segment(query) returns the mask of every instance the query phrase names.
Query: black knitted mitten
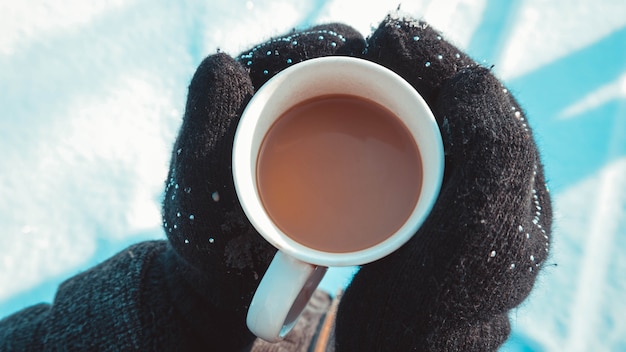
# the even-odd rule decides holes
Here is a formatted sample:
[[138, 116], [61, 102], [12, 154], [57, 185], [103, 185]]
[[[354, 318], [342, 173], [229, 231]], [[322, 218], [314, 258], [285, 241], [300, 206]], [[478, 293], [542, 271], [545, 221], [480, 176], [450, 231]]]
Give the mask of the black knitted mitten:
[[391, 69], [403, 76], [425, 97], [439, 124], [446, 154], [444, 180], [439, 197], [429, 217], [413, 238], [399, 250], [385, 258], [362, 267], [343, 296], [336, 321], [336, 343], [338, 351], [494, 351], [508, 338], [510, 328], [507, 313], [522, 302], [532, 289], [537, 273], [548, 256], [551, 221], [551, 205], [538, 152], [525, 117], [515, 100], [487, 68], [480, 67], [425, 23], [407, 19], [388, 17], [368, 40], [367, 58]]
[[[244, 214], [235, 191], [231, 167], [232, 143], [241, 112], [256, 89], [279, 71], [298, 62], [320, 56], [361, 54], [365, 45], [364, 37], [350, 27], [338, 24], [330, 24], [284, 35], [257, 46], [234, 59], [225, 54], [215, 54], [205, 59], [198, 68], [190, 84], [185, 114], [173, 151], [163, 204], [163, 224], [172, 249], [162, 259], [163, 273], [150, 273], [156, 281], [159, 275], [166, 275], [174, 309], [163, 314], [167, 316], [178, 314], [187, 322], [188, 335], [206, 342], [205, 346], [218, 350], [235, 350], [250, 343], [253, 337], [245, 325], [245, 317], [254, 292], [275, 251], [253, 228]], [[164, 317], [154, 324], [165, 324], [168, 319]], [[156, 302], [160, 306], [166, 302]]]

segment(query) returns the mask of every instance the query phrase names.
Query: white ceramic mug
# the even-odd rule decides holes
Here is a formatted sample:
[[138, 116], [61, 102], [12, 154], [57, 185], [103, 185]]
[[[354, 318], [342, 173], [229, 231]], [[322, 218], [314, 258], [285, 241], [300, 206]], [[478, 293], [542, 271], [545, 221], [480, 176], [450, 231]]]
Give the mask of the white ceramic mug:
[[[236, 132], [233, 148], [233, 174], [237, 193], [244, 211], [252, 224], [263, 237], [278, 249], [252, 300], [247, 317], [247, 325], [254, 334], [267, 341], [273, 342], [282, 339], [291, 329], [329, 266], [352, 266], [365, 264], [386, 256], [407, 242], [416, 232], [428, 215], [438, 195], [443, 176], [444, 162], [444, 152], [440, 133], [433, 115], [426, 103], [413, 87], [398, 75], [383, 66], [358, 58], [331, 56], [304, 61], [281, 71], [261, 87], [251, 100], [243, 113]], [[261, 143], [273, 123], [287, 110], [302, 101], [327, 94], [347, 94], [371, 100], [385, 107], [392, 112], [406, 125], [417, 145], [422, 159], [423, 173], [422, 187], [417, 203], [408, 219], [395, 233], [382, 242], [363, 250], [345, 253], [331, 253], [309, 248], [295, 241], [284, 233], [273, 223], [262, 204], [257, 185], [257, 160]]]

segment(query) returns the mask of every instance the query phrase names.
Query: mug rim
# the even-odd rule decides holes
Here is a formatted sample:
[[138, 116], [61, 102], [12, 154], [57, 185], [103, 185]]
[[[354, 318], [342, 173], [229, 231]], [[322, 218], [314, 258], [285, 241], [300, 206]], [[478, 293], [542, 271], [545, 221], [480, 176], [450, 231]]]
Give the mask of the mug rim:
[[[391, 70], [365, 59], [343, 56], [329, 56], [307, 60], [293, 65], [278, 73], [264, 84], [251, 99], [242, 113], [233, 142], [232, 169], [235, 188], [241, 205], [248, 219], [258, 232], [277, 249], [302, 261], [319, 266], [350, 266], [366, 264], [386, 256], [403, 245], [415, 234], [430, 212], [437, 198], [443, 177], [444, 160], [443, 145], [437, 123], [430, 109], [422, 97], [408, 82]], [[256, 168], [259, 146], [267, 132], [282, 113], [294, 105], [309, 98], [327, 94], [345, 94], [369, 99], [390, 109], [407, 128], [415, 142], [422, 158], [423, 179], [419, 199], [410, 216], [400, 228], [384, 240], [373, 246], [352, 252], [327, 252], [308, 247], [292, 239], [273, 223], [263, 206], [257, 188]], [[340, 86], [329, 90], [324, 82], [330, 80]], [[297, 101], [288, 103], [291, 96], [299, 97]], [[386, 92], [381, 88], [390, 88]]]

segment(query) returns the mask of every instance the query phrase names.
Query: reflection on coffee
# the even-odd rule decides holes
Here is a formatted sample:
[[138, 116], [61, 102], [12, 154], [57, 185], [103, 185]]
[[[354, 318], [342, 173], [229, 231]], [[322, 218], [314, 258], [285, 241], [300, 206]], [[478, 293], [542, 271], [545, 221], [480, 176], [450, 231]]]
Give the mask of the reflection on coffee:
[[286, 111], [273, 125], [263, 141], [257, 162], [257, 182], [262, 202], [272, 220], [290, 238], [311, 248], [334, 253], [352, 252], [365, 249], [383, 241], [394, 233], [406, 220], [417, 203], [422, 182], [422, 164], [417, 146], [404, 124], [389, 110], [374, 102], [350, 95], [325, 95], [301, 102]]

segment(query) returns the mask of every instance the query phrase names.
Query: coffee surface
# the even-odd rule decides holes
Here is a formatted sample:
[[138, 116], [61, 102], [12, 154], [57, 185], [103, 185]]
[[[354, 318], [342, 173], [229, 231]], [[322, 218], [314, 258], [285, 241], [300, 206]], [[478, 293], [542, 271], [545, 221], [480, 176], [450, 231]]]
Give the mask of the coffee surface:
[[273, 125], [263, 141], [257, 162], [257, 183], [262, 202], [270, 217], [281, 230], [294, 240], [311, 248], [334, 253], [352, 252], [367, 248], [383, 241], [394, 233], [408, 218], [418, 199], [422, 182], [422, 165], [417, 145], [404, 125], [393, 113], [372, 101], [347, 95], [327, 95], [301, 102], [284, 113]]

